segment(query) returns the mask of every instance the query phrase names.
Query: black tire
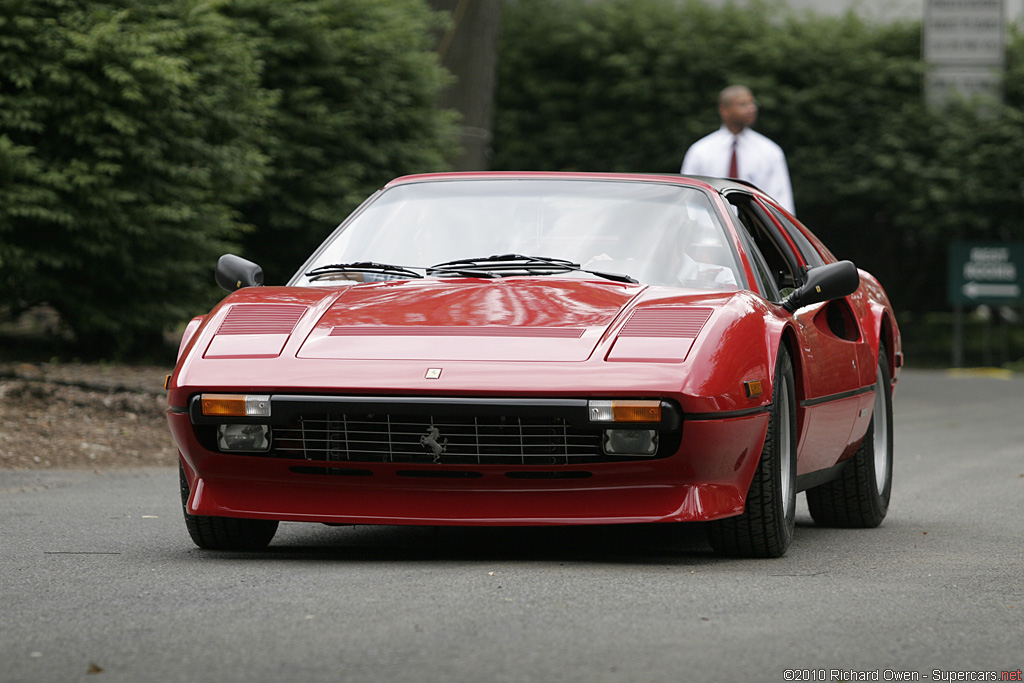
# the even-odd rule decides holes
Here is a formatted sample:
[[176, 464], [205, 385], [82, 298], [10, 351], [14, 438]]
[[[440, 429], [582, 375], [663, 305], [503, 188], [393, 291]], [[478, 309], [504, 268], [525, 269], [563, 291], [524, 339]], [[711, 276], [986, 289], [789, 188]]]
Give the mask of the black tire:
[[823, 526], [850, 528], [873, 528], [880, 525], [887, 513], [891, 495], [893, 460], [893, 423], [890, 375], [886, 351], [883, 346], [879, 351], [875, 403], [872, 418], [862, 444], [855, 455], [845, 466], [839, 479], [812, 488], [806, 491], [809, 511], [816, 524]]
[[781, 350], [777, 364], [769, 425], [759, 463], [747, 495], [745, 509], [741, 515], [711, 522], [708, 527], [708, 537], [713, 548], [717, 553], [729, 556], [762, 558], [783, 556], [791, 541], [795, 525], [797, 436], [794, 370], [788, 352]]
[[183, 467], [179, 461], [179, 476], [183, 513], [187, 530], [194, 543], [200, 548], [212, 550], [247, 551], [261, 550], [269, 544], [276, 532], [279, 522], [275, 521], [192, 515], [187, 512], [186, 507], [190, 491]]

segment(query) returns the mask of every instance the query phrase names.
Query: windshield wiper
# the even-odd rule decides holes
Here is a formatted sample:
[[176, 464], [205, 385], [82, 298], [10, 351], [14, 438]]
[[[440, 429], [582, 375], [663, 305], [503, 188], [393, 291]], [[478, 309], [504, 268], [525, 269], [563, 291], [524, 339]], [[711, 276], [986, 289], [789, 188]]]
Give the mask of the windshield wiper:
[[372, 273], [400, 278], [423, 278], [423, 275], [405, 267], [368, 261], [323, 265], [304, 274], [312, 281], [338, 274], [347, 273]]
[[437, 264], [426, 269], [427, 275], [457, 275], [475, 277], [497, 277], [515, 275], [545, 275], [569, 272], [582, 272], [618, 282], [638, 284], [637, 280], [627, 275], [585, 269], [579, 264], [563, 259], [539, 256], [530, 256], [513, 253], [476, 258], [456, 260]]

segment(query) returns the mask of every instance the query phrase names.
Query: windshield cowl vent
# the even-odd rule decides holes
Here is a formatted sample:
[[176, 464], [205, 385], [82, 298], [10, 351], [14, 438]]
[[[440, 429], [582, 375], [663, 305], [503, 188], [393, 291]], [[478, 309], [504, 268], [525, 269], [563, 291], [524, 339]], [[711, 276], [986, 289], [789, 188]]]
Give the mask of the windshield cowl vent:
[[526, 337], [549, 338], [580, 338], [585, 333], [585, 328], [554, 328], [519, 326], [440, 326], [418, 325], [390, 326], [368, 325], [356, 325], [352, 326], [335, 326], [330, 333], [330, 337], [347, 336], [441, 336], [464, 337]]

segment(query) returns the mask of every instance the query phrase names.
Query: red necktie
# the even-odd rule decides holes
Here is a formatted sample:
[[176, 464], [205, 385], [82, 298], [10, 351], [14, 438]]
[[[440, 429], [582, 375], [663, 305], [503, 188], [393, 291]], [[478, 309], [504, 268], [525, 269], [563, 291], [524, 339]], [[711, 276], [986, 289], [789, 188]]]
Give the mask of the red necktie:
[[729, 168], [729, 178], [738, 178], [737, 146], [738, 138], [734, 136], [730, 163]]

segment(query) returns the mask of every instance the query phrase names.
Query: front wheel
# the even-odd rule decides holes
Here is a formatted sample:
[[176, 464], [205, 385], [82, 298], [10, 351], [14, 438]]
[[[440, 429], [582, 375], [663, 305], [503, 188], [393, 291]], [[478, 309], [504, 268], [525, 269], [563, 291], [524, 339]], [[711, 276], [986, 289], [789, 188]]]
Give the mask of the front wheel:
[[188, 532], [194, 543], [200, 548], [214, 550], [247, 551], [261, 550], [269, 544], [276, 532], [279, 522], [275, 521], [192, 515], [187, 512], [187, 503], [190, 493], [189, 487], [183, 467], [179, 461], [179, 480], [183, 513]]
[[786, 351], [781, 350], [777, 361], [769, 425], [759, 463], [748, 493], [744, 511], [741, 515], [711, 522], [708, 528], [708, 537], [714, 550], [719, 554], [742, 557], [777, 557], [783, 555], [791, 542], [795, 525], [797, 444], [795, 387], [793, 364]]
[[814, 487], [806, 492], [809, 511], [815, 522], [822, 526], [853, 528], [876, 528], [886, 516], [891, 495], [893, 459], [893, 421], [890, 379], [887, 356], [883, 346], [879, 352], [874, 406], [872, 418], [863, 441], [855, 455], [845, 466], [839, 479]]

